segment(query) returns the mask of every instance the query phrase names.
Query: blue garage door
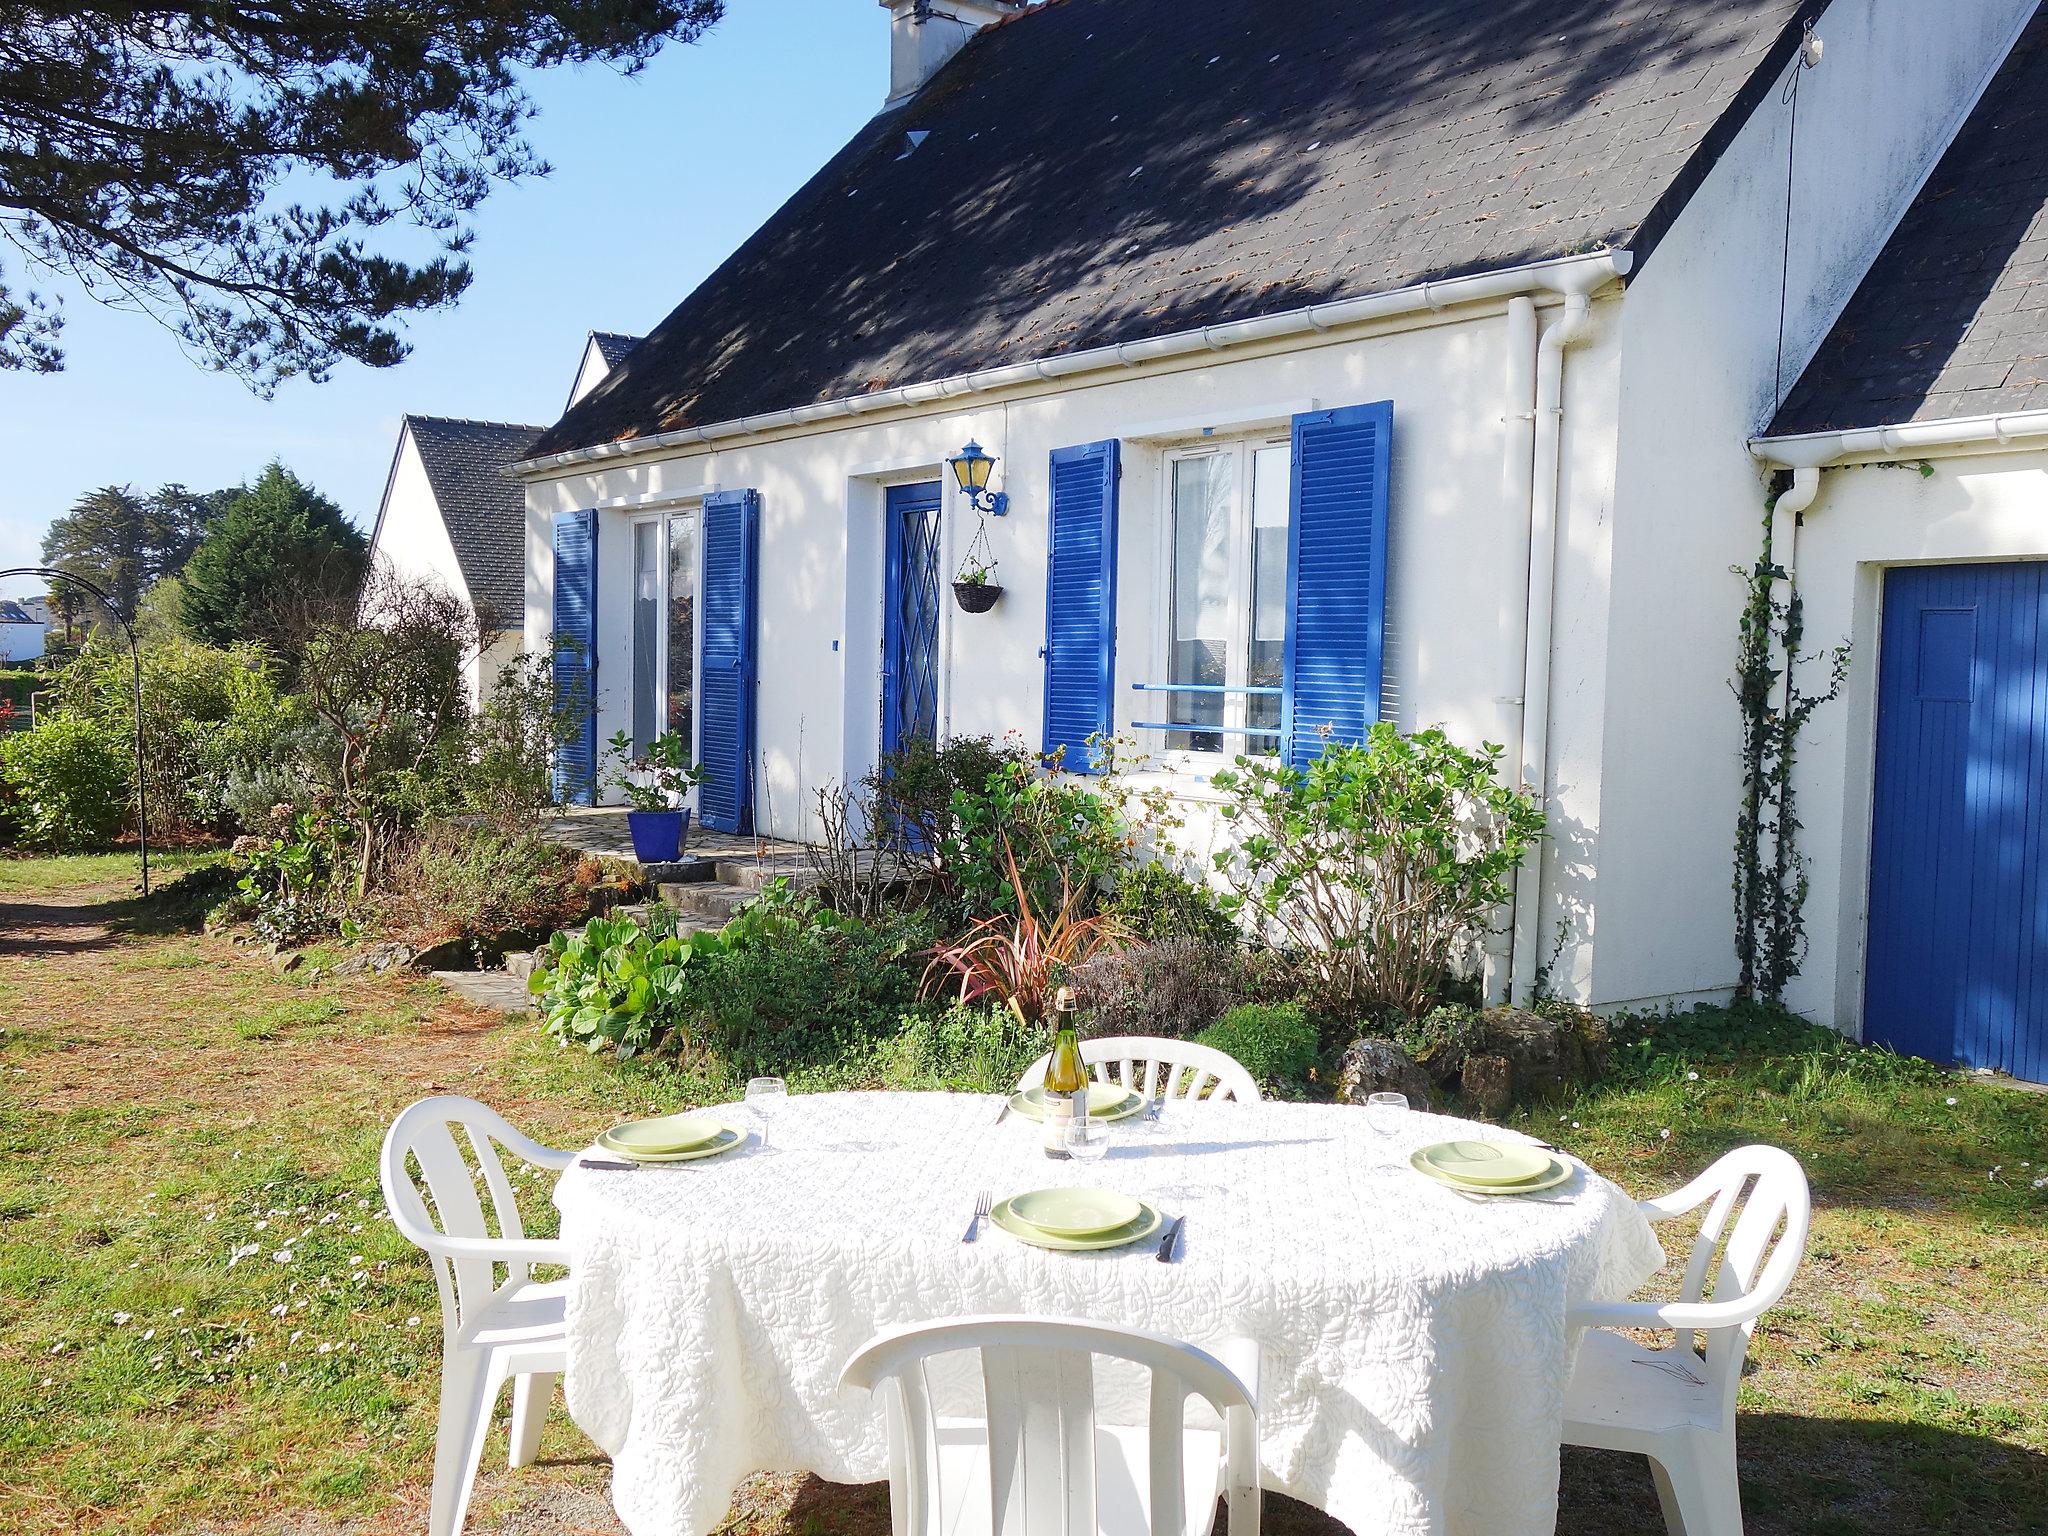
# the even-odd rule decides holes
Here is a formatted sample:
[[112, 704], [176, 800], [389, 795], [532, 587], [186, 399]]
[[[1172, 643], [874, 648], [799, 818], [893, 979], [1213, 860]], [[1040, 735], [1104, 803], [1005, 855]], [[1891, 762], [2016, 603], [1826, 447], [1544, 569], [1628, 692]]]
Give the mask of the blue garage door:
[[2048, 564], [2004, 564], [1899, 568], [1886, 573], [1880, 665], [1865, 1008], [1865, 1037], [1923, 1056], [2048, 1081]]

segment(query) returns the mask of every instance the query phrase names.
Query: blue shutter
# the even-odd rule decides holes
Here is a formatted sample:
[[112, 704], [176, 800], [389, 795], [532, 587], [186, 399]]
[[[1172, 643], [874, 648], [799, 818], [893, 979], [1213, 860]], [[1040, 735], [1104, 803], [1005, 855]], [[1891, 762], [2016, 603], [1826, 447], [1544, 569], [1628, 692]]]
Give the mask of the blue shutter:
[[706, 777], [697, 789], [699, 821], [708, 829], [737, 835], [752, 832], [758, 568], [758, 494], [750, 489], [707, 494], [702, 507], [702, 640], [699, 662], [698, 698], [699, 746]]
[[1325, 738], [1356, 744], [1379, 717], [1383, 664], [1391, 401], [1301, 415], [1294, 418], [1281, 750], [1288, 764], [1303, 768], [1321, 751]]
[[557, 749], [554, 766], [554, 793], [559, 800], [595, 803], [597, 757], [595, 710], [596, 511], [557, 513], [553, 521], [553, 586], [554, 684], [556, 709], [580, 711], [580, 722], [574, 734]]
[[1048, 756], [1064, 748], [1063, 766], [1071, 772], [1093, 772], [1088, 737], [1112, 732], [1117, 511], [1120, 463], [1118, 442], [1110, 440], [1054, 450], [1050, 459], [1050, 544], [1046, 607], [1044, 750]]

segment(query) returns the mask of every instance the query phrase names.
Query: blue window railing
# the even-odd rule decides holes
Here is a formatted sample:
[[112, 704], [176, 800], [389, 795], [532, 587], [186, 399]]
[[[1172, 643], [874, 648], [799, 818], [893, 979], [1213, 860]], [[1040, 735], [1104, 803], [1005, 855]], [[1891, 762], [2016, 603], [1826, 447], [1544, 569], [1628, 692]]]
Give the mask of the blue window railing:
[[[1132, 691], [1146, 693], [1213, 695], [1281, 696], [1283, 689], [1278, 686], [1250, 685], [1206, 685], [1138, 682], [1131, 684]], [[1208, 722], [1157, 722], [1132, 720], [1127, 728], [1137, 730], [1157, 730], [1211, 735], [1230, 734], [1278, 739], [1282, 733], [1278, 727], [1235, 726]]]

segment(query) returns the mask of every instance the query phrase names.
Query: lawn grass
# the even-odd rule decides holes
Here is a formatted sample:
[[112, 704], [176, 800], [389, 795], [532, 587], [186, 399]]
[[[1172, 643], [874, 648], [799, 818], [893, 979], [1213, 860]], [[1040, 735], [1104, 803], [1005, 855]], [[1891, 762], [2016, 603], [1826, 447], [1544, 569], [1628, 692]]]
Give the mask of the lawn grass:
[[[25, 1533], [206, 1531], [358, 1536], [423, 1528], [440, 1339], [427, 1265], [382, 1220], [374, 1163], [382, 1128], [403, 1104], [437, 1089], [483, 1097], [542, 1140], [573, 1145], [619, 1114], [687, 1104], [705, 1085], [655, 1064], [619, 1068], [547, 1045], [536, 1025], [479, 1012], [414, 976], [337, 978], [316, 963], [280, 975], [261, 951], [193, 933], [132, 931], [131, 864], [50, 859], [0, 863], [7, 901], [80, 908], [57, 944], [0, 952], [0, 1530]], [[1725, 1060], [1678, 1032], [1655, 1059], [1524, 1123], [1642, 1194], [1675, 1186], [1726, 1148], [1756, 1138], [1791, 1147], [1813, 1177], [1818, 1206], [1810, 1255], [1792, 1294], [1760, 1331], [1743, 1391], [1743, 1467], [1750, 1532], [2041, 1531], [2048, 1520], [2048, 1188], [2048, 1097], [1958, 1079], [1862, 1053], [1796, 1052]], [[502, 1432], [487, 1450], [476, 1531], [505, 1518], [529, 1536], [607, 1529], [602, 1461], [560, 1412], [550, 1417], [541, 1467], [504, 1472]], [[730, 1536], [880, 1536], [888, 1527], [883, 1495], [790, 1476], [756, 1479], [734, 1504]], [[1567, 1456], [1559, 1530], [1611, 1536], [1655, 1529], [1655, 1502], [1640, 1462], [1575, 1452]], [[1277, 1536], [1336, 1536], [1334, 1525], [1277, 1498], [1268, 1507]], [[527, 1182], [533, 1229], [551, 1230], [544, 1182]]]

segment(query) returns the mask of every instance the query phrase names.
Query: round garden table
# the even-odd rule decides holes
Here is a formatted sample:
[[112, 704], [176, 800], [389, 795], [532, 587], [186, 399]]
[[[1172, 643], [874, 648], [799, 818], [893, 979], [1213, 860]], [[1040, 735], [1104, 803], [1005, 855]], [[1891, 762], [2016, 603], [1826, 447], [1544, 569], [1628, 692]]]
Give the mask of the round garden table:
[[[722, 1521], [738, 1483], [753, 1471], [808, 1471], [841, 1483], [883, 1480], [888, 1462], [881, 1404], [837, 1384], [843, 1363], [880, 1328], [950, 1315], [1017, 1312], [1117, 1322], [1203, 1343], [1245, 1334], [1263, 1347], [1258, 1420], [1264, 1486], [1316, 1505], [1358, 1531], [1547, 1536], [1554, 1526], [1562, 1406], [1575, 1348], [1566, 1309], [1631, 1293], [1663, 1263], [1653, 1231], [1624, 1192], [1574, 1163], [1570, 1180], [1540, 1195], [1479, 1200], [1434, 1183], [1406, 1166], [1412, 1149], [1449, 1138], [1521, 1139], [1496, 1127], [1414, 1112], [1382, 1138], [1358, 1107], [1208, 1102], [1170, 1109], [1156, 1131], [1135, 1122], [1115, 1132], [1108, 1156], [1091, 1164], [1046, 1160], [1037, 1123], [1013, 1113], [998, 1124], [999, 1096], [849, 1093], [793, 1096], [767, 1112], [768, 1140], [702, 1161], [614, 1170], [571, 1165], [554, 1194], [572, 1257], [566, 1395], [573, 1418], [614, 1461], [613, 1504], [634, 1536], [701, 1536]], [[1059, 1183], [1122, 1190], [1188, 1222], [1171, 1262], [1159, 1263], [1157, 1240], [1093, 1254], [1044, 1251], [983, 1222], [977, 1242], [961, 1242], [979, 1192], [1006, 1196]]]

